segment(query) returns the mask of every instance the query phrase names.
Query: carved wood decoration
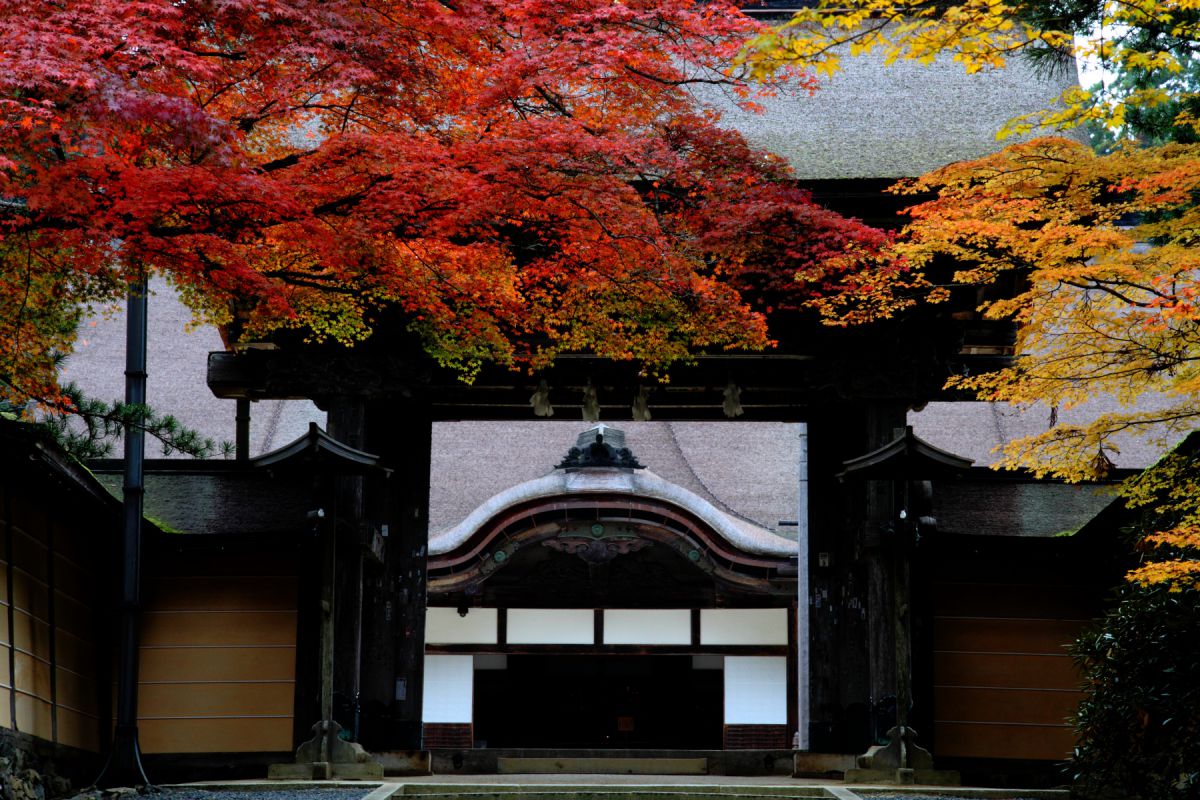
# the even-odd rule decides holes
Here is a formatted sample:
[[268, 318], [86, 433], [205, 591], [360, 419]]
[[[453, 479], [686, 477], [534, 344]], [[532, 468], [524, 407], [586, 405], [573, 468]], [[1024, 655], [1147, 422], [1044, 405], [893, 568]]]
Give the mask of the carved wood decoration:
[[689, 513], [668, 504], [646, 498], [589, 495], [560, 497], [509, 509], [478, 530], [476, 534], [453, 551], [429, 559], [429, 594], [434, 595], [460, 592], [477, 596], [483, 582], [535, 545], [543, 552], [549, 550], [573, 555], [598, 568], [656, 545], [676, 554], [684, 564], [709, 576], [718, 586], [736, 593], [763, 595], [783, 595], [795, 592], [795, 577], [785, 574], [791, 565], [787, 559], [742, 552]]
[[582, 529], [570, 528], [549, 539], [543, 540], [542, 545], [557, 551], [575, 555], [590, 564], [606, 564], [618, 556], [640, 551], [651, 544], [650, 540], [638, 538], [637, 534], [628, 528], [613, 528], [599, 522]]

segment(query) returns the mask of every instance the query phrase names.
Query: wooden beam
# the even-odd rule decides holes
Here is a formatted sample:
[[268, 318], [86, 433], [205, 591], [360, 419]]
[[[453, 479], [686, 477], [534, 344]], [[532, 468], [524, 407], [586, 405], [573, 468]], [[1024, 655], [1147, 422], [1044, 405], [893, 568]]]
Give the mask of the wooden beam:
[[788, 656], [788, 645], [626, 645], [496, 644], [428, 644], [425, 653], [450, 655], [479, 654], [534, 655], [726, 655], [749, 656]]

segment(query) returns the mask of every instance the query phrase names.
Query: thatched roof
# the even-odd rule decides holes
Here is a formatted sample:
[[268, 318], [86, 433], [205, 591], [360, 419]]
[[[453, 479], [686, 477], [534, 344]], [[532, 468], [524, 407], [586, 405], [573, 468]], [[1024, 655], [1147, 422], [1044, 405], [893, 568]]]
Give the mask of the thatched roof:
[[983, 157], [1002, 148], [995, 135], [1007, 120], [1049, 107], [1065, 90], [1078, 82], [1074, 69], [1065, 69], [1055, 75], [1040, 74], [1019, 58], [1012, 59], [1006, 69], [967, 74], [962, 66], [945, 57], [927, 66], [905, 60], [885, 67], [881, 54], [842, 59], [842, 70], [831, 78], [821, 77], [819, 90], [812, 94], [792, 92], [765, 101], [766, 113], [756, 114], [736, 109], [731, 99], [712, 89], [700, 88], [695, 93], [703, 101], [721, 110], [728, 125], [742, 132], [754, 145], [787, 158], [801, 180], [914, 177], [953, 162]]
[[[217, 330], [210, 326], [191, 327], [191, 312], [179, 302], [173, 289], [160, 279], [152, 281], [148, 315], [148, 403], [157, 413], [174, 415], [181, 424], [200, 431], [218, 442], [232, 442], [235, 437], [235, 401], [216, 399], [206, 384], [207, 353], [225, 349]], [[112, 314], [93, 317], [81, 326], [75, 353], [67, 359], [62, 375], [63, 382], [75, 381], [88, 395], [107, 402], [124, 397], [125, 341], [124, 313], [122, 308]], [[250, 455], [263, 454], [305, 435], [312, 420], [323, 426], [326, 416], [309, 401], [269, 400], [251, 404]], [[146, 444], [149, 458], [158, 455], [153, 439]]]

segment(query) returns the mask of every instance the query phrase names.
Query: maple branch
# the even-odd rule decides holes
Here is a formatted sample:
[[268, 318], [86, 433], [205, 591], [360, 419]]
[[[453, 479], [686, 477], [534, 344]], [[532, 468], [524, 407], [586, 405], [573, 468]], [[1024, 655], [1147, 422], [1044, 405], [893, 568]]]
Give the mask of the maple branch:
[[625, 63], [623, 69], [637, 76], [662, 85], [676, 87], [695, 84], [721, 86], [729, 86], [738, 83], [730, 79], [691, 77], [685, 77], [677, 79], [670, 79], [649, 73]]
[[331, 275], [324, 278], [308, 273], [302, 273], [283, 271], [273, 271], [268, 274], [273, 278], [277, 278], [291, 285], [315, 289], [325, 292], [353, 296], [360, 294], [358, 287], [346, 284], [336, 276]]
[[191, 55], [204, 58], [215, 58], [232, 61], [243, 61], [247, 59], [248, 55], [245, 51], [226, 51], [202, 50], [183, 48], [183, 51]]
[[545, 87], [540, 84], [535, 84], [533, 88], [552, 108], [567, 118], [574, 119], [574, 115], [556, 94], [552, 93]]
[[292, 153], [287, 155], [273, 160], [260, 165], [255, 169], [256, 173], [262, 174], [266, 174], [295, 166], [300, 163], [301, 159], [311, 155], [316, 151], [302, 151], [304, 152]]
[[23, 293], [17, 310], [13, 317], [12, 332], [12, 352], [18, 352], [20, 332], [24, 315], [31, 295], [33, 279], [33, 266], [32, 245], [27, 232], [23, 238], [25, 242], [25, 269]]
[[1138, 301], [1124, 294], [1101, 281], [1090, 277], [1087, 282], [1073, 281], [1061, 278], [1060, 283], [1082, 290], [1095, 290], [1103, 292], [1112, 296], [1131, 306], [1139, 308], [1146, 308], [1151, 307], [1150, 303], [1142, 301]]
[[310, 212], [315, 216], [333, 215], [338, 216], [355, 207], [364, 200], [372, 189], [392, 181], [394, 176], [388, 175], [381, 175], [368, 179], [368, 185], [352, 194], [341, 197], [316, 206]]

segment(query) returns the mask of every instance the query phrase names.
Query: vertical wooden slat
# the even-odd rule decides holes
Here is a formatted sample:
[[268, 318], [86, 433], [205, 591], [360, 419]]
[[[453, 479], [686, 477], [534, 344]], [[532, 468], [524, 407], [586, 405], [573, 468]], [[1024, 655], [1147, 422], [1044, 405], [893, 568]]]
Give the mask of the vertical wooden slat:
[[5, 493], [5, 540], [4, 544], [7, 606], [6, 610], [9, 636], [8, 644], [9, 700], [9, 711], [10, 727], [14, 730], [18, 730], [17, 718], [15, 642], [14, 631], [15, 626], [14, 607], [14, 582], [13, 549], [14, 527], [12, 522], [13, 516], [11, 493]]
[[46, 532], [45, 541], [47, 553], [47, 610], [49, 659], [50, 669], [50, 705], [52, 742], [59, 742], [58, 725], [58, 693], [57, 688], [56, 627], [55, 566], [55, 547], [54, 514], [50, 513], [46, 519]]

